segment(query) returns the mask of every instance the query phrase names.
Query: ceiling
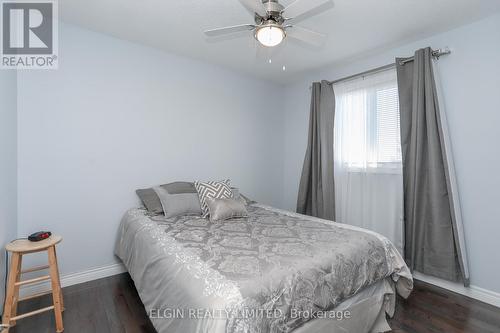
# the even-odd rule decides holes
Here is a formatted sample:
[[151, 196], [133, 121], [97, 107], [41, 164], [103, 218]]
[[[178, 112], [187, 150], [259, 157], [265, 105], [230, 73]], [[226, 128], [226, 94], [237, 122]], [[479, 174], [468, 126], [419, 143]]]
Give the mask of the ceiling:
[[[303, 21], [298, 25], [328, 34], [326, 45], [320, 48], [309, 48], [290, 40], [274, 55], [271, 64], [261, 57], [257, 57], [257, 43], [250, 32], [215, 41], [208, 40], [202, 32], [207, 29], [253, 22], [253, 18], [237, 0], [65, 0], [60, 2], [60, 13], [62, 20], [93, 30], [181, 55], [213, 63], [264, 79], [284, 83], [301, 72], [364, 54], [377, 49], [419, 39], [478, 19], [500, 10], [500, 1], [496, 0], [334, 0], [335, 8]], [[283, 5], [288, 4], [294, 0], [280, 0]]]

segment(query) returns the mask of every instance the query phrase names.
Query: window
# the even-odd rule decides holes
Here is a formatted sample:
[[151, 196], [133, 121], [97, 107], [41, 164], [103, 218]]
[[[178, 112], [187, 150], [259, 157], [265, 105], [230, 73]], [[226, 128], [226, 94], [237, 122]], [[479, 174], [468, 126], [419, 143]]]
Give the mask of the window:
[[336, 97], [335, 144], [336, 163], [341, 163], [343, 168], [347, 168], [352, 171], [361, 170], [373, 171], [396, 170], [401, 169], [401, 150], [399, 104], [396, 71], [392, 70], [334, 85]]

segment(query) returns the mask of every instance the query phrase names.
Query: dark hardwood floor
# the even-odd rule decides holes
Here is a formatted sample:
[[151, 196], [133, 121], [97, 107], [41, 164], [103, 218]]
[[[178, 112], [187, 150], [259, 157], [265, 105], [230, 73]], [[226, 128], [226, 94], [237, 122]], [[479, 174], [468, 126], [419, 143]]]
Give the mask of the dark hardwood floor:
[[[127, 273], [79, 285], [64, 288], [65, 308], [64, 319], [65, 333], [112, 333], [125, 332], [130, 333], [143, 332], [156, 332], [148, 318], [134, 285]], [[449, 333], [462, 332], [479, 333], [500, 332], [500, 309], [430, 285], [417, 281], [414, 291], [408, 300], [398, 299], [397, 309], [394, 318], [389, 321], [395, 333], [409, 333], [440, 332]], [[55, 332], [53, 316], [51, 312], [18, 321], [17, 327], [11, 328], [10, 333], [42, 333]], [[21, 314], [41, 307], [50, 305], [51, 300], [48, 295], [37, 300], [26, 301], [18, 306]]]

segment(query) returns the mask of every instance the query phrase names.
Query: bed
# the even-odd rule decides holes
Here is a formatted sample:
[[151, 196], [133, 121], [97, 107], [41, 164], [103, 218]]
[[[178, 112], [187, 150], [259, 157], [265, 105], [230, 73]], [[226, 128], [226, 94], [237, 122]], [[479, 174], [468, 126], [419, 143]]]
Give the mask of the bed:
[[285, 211], [258, 204], [248, 205], [249, 217], [214, 223], [201, 217], [185, 216], [168, 219], [161, 215], [152, 215], [144, 209], [131, 209], [125, 214], [119, 229], [115, 252], [129, 271], [152, 322], [159, 333], [174, 332], [198, 333], [281, 332], [303, 333], [308, 332], [384, 332], [390, 330], [385, 317], [394, 313], [396, 292], [407, 298], [413, 287], [412, 276], [399, 253], [385, 237], [366, 230]]

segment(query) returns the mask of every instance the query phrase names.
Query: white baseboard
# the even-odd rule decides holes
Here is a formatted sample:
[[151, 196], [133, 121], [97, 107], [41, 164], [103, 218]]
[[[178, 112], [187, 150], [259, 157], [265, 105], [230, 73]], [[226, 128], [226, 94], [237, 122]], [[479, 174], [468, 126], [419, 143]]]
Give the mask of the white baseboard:
[[[460, 284], [447, 281], [416, 272], [413, 275], [415, 279], [443, 288], [492, 305], [500, 308], [500, 293], [495, 292], [475, 286], [465, 287]], [[66, 287], [95, 280], [119, 274], [127, 271], [122, 264], [113, 264], [108, 266], [100, 267], [85, 271], [61, 276], [61, 283], [63, 287]], [[50, 283], [46, 281], [28, 286], [20, 289], [20, 295], [21, 297], [43, 292], [50, 290]]]
[[[114, 264], [105, 266], [92, 269], [85, 271], [61, 276], [61, 283], [62, 287], [66, 287], [91, 281], [115, 275], [120, 274], [126, 271], [125, 267], [121, 264]], [[20, 288], [20, 297], [23, 297], [31, 295], [48, 291], [51, 289], [49, 280], [35, 284]]]
[[500, 307], [500, 293], [499, 293], [482, 288], [472, 285], [469, 287], [465, 287], [461, 284], [451, 282], [434, 277], [423, 274], [422, 273], [414, 272], [414, 279], [418, 280], [440, 287], [465, 296], [490, 304], [497, 307]]

